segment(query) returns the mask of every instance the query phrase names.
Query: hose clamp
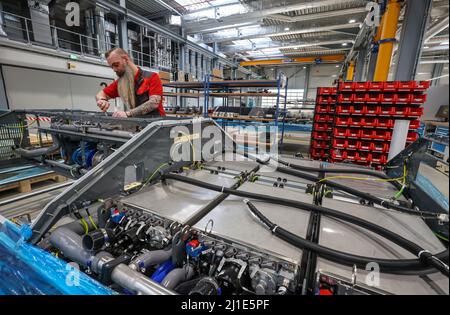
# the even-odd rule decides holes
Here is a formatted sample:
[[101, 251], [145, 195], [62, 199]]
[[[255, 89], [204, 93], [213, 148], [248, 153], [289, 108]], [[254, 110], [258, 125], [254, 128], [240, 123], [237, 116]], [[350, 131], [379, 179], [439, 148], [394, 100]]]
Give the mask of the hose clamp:
[[419, 252], [417, 256], [421, 259], [423, 257], [421, 257], [424, 253], [428, 253], [431, 254], [430, 251], [426, 250], [423, 250]]

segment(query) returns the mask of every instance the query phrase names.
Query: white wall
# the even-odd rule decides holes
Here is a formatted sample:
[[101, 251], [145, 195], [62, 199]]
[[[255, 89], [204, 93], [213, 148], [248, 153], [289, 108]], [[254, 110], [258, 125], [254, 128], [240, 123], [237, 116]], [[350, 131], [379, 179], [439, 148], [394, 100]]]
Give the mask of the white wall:
[[[94, 111], [98, 110], [94, 97], [102, 88], [101, 83], [111, 83], [115, 77], [114, 72], [105, 64], [96, 64], [85, 61], [81, 56], [79, 60], [74, 61], [67, 58], [57, 56], [51, 53], [36, 52], [2, 45], [0, 52], [0, 63], [10, 110], [23, 109], [35, 110], [40, 109], [58, 109], [89, 110]], [[72, 63], [76, 68], [68, 69], [68, 62]], [[116, 105], [121, 106], [120, 100]]]
[[39, 70], [9, 66], [3, 66], [3, 72], [7, 96], [11, 110], [24, 109], [32, 110], [41, 109], [54, 109], [89, 110], [93, 111], [97, 110], [96, 103], [94, 97], [101, 88], [101, 83], [104, 82], [108, 84], [113, 81], [110, 79], [104, 79]]

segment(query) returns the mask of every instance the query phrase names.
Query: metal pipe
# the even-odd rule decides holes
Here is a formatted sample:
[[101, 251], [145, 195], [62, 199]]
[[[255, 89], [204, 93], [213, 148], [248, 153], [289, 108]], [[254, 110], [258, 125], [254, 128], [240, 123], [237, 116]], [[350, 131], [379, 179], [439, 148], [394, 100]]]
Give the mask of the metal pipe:
[[120, 264], [112, 270], [111, 278], [115, 284], [116, 283], [121, 286], [139, 294], [148, 295], [176, 295], [175, 292], [167, 288], [163, 287], [142, 274], [138, 272], [123, 264]]
[[401, 6], [398, 0], [389, 0], [386, 11], [384, 15], [382, 28], [381, 33], [381, 41], [384, 41], [379, 44], [379, 49], [376, 67], [374, 77], [374, 81], [387, 81], [388, 79], [389, 71], [391, 63], [393, 47], [394, 47], [394, 41], [396, 34], [400, 14]]
[[21, 148], [19, 148], [15, 149], [15, 153], [16, 152], [21, 156], [25, 158], [33, 158], [41, 156], [50, 154], [54, 152], [59, 149], [60, 149], [61, 145], [58, 138], [57, 137], [52, 135], [52, 139], [53, 143], [51, 147], [45, 147], [33, 150], [29, 150]]
[[130, 264], [130, 268], [136, 270], [139, 268], [146, 268], [150, 266], [160, 264], [172, 257], [172, 249], [168, 249], [170, 250], [160, 250], [150, 251], [143, 254], [139, 256]]
[[[91, 265], [93, 271], [100, 273], [105, 263], [115, 258], [107, 252], [100, 252], [94, 256], [92, 252], [85, 250], [82, 246], [82, 239], [80, 235], [67, 226], [63, 226], [53, 231], [50, 237], [50, 243], [57, 248], [62, 251], [65, 256], [70, 259], [85, 266]], [[174, 295], [176, 293], [156, 283], [138, 272], [123, 264], [118, 264], [111, 273], [111, 280], [122, 287], [139, 294], [154, 295]], [[73, 221], [70, 227], [76, 227]]]
[[19, 196], [6, 200], [0, 201], [0, 207], [19, 201], [33, 197], [40, 194], [46, 193], [63, 188], [72, 185], [73, 181], [68, 182], [58, 185], [54, 186], [44, 189], [37, 191], [35, 191], [25, 195]]
[[185, 265], [185, 266], [181, 268], [177, 268], [173, 270], [168, 274], [166, 276], [161, 283], [162, 286], [166, 288], [171, 289], [175, 288], [179, 283], [189, 280], [193, 277], [195, 273], [193, 267], [189, 265]]
[[71, 260], [81, 264], [86, 267], [91, 260], [92, 262], [93, 253], [83, 249], [82, 244], [82, 239], [80, 235], [68, 228], [63, 226], [58, 228], [51, 233], [50, 239], [50, 243], [55, 247], [62, 251], [65, 257], [69, 258]]

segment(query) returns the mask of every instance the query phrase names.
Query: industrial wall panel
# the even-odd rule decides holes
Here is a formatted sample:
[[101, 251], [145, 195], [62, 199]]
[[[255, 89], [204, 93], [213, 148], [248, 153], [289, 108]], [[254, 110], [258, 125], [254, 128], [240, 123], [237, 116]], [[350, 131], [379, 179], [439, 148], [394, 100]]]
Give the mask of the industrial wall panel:
[[101, 88], [101, 83], [105, 83], [110, 84], [112, 80], [66, 74], [62, 73], [21, 68], [9, 66], [3, 66], [3, 70], [7, 96], [9, 101], [11, 110], [22, 109], [63, 109], [86, 110], [97, 110], [94, 97]]

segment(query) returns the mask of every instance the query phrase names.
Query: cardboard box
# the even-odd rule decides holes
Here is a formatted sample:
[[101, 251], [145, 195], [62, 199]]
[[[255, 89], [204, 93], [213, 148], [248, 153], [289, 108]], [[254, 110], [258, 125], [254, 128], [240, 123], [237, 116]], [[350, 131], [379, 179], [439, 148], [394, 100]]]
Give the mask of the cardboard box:
[[176, 76], [175, 81], [180, 82], [185, 82], [185, 75], [184, 71], [178, 71], [176, 74]]
[[170, 81], [171, 79], [171, 74], [170, 72], [160, 71], [159, 74], [161, 80]]
[[223, 71], [224, 70], [215, 68], [215, 69], [212, 70], [211, 77], [211, 81], [223, 81]]

